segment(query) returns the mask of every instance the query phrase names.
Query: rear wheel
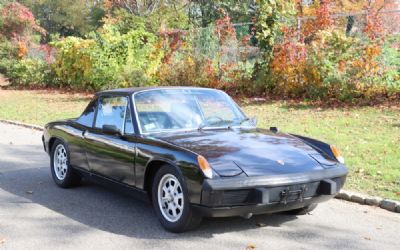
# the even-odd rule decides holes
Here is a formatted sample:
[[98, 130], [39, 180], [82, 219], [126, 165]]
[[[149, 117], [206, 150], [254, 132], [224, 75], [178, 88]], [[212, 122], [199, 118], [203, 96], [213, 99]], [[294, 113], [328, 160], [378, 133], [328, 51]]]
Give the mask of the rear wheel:
[[157, 172], [154, 178], [152, 189], [152, 200], [155, 211], [163, 227], [169, 231], [178, 233], [189, 230], [199, 225], [201, 221], [201, 216], [194, 214], [188, 198], [188, 192], [183, 179], [178, 171], [173, 167], [169, 165], [163, 165]]
[[317, 206], [316, 202], [311, 204], [305, 207], [301, 208], [288, 211], [288, 213], [295, 215], [304, 215], [314, 210]]
[[55, 182], [58, 186], [65, 188], [71, 187], [78, 184], [81, 178], [70, 166], [69, 154], [68, 147], [62, 141], [57, 139], [54, 143], [52, 147], [50, 160], [51, 170], [52, 175]]

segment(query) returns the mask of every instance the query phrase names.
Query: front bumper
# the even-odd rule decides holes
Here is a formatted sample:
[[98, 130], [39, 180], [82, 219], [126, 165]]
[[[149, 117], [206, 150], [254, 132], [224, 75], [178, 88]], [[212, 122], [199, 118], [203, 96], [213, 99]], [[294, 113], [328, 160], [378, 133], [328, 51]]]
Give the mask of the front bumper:
[[211, 217], [221, 217], [243, 215], [251, 213], [253, 214], [270, 213], [290, 210], [304, 207], [310, 204], [323, 202], [333, 197], [343, 187], [348, 171], [344, 165], [340, 165], [336, 167], [317, 171], [301, 173], [295, 173], [280, 175], [249, 177], [210, 179], [204, 180], [200, 205], [193, 205], [194, 209], [204, 216]]

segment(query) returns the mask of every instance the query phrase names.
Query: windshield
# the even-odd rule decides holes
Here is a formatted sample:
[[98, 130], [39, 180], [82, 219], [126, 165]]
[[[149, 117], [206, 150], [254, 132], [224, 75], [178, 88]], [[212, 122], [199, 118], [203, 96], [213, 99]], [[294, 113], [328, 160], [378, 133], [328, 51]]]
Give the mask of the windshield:
[[151, 90], [138, 93], [134, 95], [135, 108], [138, 116], [138, 120], [142, 133], [167, 132], [167, 131], [188, 130], [222, 127], [239, 126], [249, 121], [235, 103], [228, 95], [221, 91], [209, 89], [194, 89], [188, 88], [186, 89], [173, 89]]

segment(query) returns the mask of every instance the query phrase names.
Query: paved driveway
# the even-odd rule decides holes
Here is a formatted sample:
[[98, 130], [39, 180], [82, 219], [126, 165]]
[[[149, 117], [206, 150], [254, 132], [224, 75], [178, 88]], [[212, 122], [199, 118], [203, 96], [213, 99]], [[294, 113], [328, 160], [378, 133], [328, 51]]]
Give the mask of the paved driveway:
[[[368, 207], [337, 200], [332, 200], [319, 206], [312, 214], [298, 217], [282, 214], [255, 216], [248, 220], [240, 218], [209, 219], [204, 221], [200, 228], [192, 232], [181, 234], [168, 233], [161, 228], [150, 205], [95, 185], [88, 183], [73, 189], [61, 189], [55, 186], [50, 176], [48, 156], [43, 152], [41, 141], [41, 132], [0, 123], [0, 249], [176, 249], [246, 249], [250, 244], [260, 249], [400, 249], [400, 215], [376, 208]], [[266, 227], [258, 227], [257, 223], [264, 223]]]

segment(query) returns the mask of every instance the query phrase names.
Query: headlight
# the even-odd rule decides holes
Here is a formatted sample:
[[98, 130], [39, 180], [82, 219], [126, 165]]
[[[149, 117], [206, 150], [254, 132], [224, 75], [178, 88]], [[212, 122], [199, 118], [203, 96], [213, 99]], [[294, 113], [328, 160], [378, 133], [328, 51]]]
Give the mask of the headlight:
[[203, 173], [205, 177], [210, 178], [212, 178], [212, 170], [208, 162], [203, 156], [199, 155], [197, 158], [199, 166]]
[[334, 145], [330, 145], [330, 148], [333, 154], [338, 161], [339, 162], [343, 164], [345, 163], [343, 162], [345, 162], [343, 157], [340, 152]]

